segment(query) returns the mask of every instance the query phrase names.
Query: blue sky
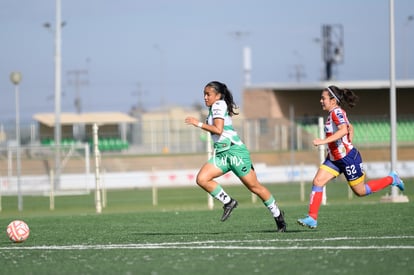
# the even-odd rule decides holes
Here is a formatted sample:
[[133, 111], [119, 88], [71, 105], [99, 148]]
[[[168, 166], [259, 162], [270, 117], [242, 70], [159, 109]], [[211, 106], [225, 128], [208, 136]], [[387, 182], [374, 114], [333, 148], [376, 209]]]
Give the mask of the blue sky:
[[[303, 68], [301, 82], [319, 82], [323, 74], [322, 46], [314, 40], [321, 37], [322, 24], [341, 24], [344, 29], [344, 63], [337, 66], [336, 80], [376, 80], [389, 78], [389, 0], [292, 0], [288, 1], [270, 0], [213, 0], [207, 1], [181, 0], [62, 0], [62, 20], [67, 23], [62, 30], [62, 112], [76, 112], [74, 101], [76, 94], [73, 71], [88, 71], [80, 76], [81, 84], [79, 92], [83, 112], [108, 111], [118, 111], [127, 112], [140, 101], [148, 109], [174, 105], [187, 106], [203, 102], [202, 89], [207, 82], [214, 80], [224, 81], [233, 92], [237, 103], [241, 106], [242, 72], [242, 47], [249, 46], [252, 52], [252, 84], [258, 84], [267, 82], [291, 83], [298, 81], [293, 75], [298, 64]], [[22, 71], [23, 77], [20, 87], [20, 111], [22, 119], [29, 119], [37, 112], [54, 112], [54, 34], [43, 27], [45, 21], [55, 25], [55, 0], [2, 0], [0, 6], [0, 124], [12, 121], [15, 116], [15, 99], [14, 88], [9, 79], [11, 71]], [[397, 79], [414, 77], [414, 20], [408, 20], [409, 15], [414, 15], [414, 0], [395, 0], [396, 69]], [[243, 36], [236, 38], [234, 32], [242, 32]]]

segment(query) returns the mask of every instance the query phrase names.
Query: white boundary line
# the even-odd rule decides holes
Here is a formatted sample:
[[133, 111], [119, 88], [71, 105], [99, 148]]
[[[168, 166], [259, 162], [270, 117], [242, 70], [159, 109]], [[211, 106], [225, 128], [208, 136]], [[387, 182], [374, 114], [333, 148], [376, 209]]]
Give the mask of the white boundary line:
[[[362, 246], [343, 245], [335, 246], [320, 245], [310, 246], [301, 246], [300, 244], [277, 246], [264, 246], [259, 244], [280, 243], [305, 242], [327, 242], [362, 240], [378, 239], [382, 240], [403, 239], [414, 239], [414, 236], [385, 236], [381, 237], [340, 237], [330, 238], [308, 239], [297, 239], [253, 240], [223, 240], [217, 241], [211, 240], [191, 242], [148, 243], [136, 244], [119, 244], [97, 245], [67, 245], [57, 246], [53, 245], [49, 246], [16, 246], [0, 247], [0, 251], [3, 250], [99, 250], [122, 249], [188, 249], [192, 250], [199, 249], [217, 249], [240, 250], [380, 250], [399, 249], [412, 250], [414, 249], [414, 245], [384, 245]], [[247, 243], [251, 244], [256, 242], [257, 246], [242, 246]], [[234, 245], [235, 243], [240, 245]]]
[[211, 245], [205, 246], [172, 245], [136, 244], [137, 245], [126, 244], [124, 245], [83, 245], [61, 246], [41, 246], [19, 247], [1, 247], [0, 250], [66, 250], [110, 250], [117, 249], [121, 250], [148, 249], [184, 249], [195, 250], [206, 249], [249, 250], [388, 250], [392, 249], [399, 250], [403, 249], [406, 250], [414, 250], [414, 246], [399, 246], [395, 245], [373, 246], [280, 246], [234, 246], [236, 245], [220, 246]]

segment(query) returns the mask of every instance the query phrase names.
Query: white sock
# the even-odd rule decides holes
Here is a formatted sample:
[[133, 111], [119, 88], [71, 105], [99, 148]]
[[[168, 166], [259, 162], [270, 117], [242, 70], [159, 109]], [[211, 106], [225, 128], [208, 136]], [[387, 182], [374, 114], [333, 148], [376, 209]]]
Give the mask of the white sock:
[[264, 201], [265, 206], [269, 209], [270, 212], [272, 213], [273, 217], [278, 217], [280, 214], [280, 210], [276, 204], [276, 202], [272, 196], [270, 202], [269, 200], [265, 202]]
[[226, 204], [230, 202], [231, 201], [231, 197], [223, 190], [225, 189], [220, 188], [219, 192], [215, 195], [214, 196], [216, 199], [220, 201], [224, 204]]

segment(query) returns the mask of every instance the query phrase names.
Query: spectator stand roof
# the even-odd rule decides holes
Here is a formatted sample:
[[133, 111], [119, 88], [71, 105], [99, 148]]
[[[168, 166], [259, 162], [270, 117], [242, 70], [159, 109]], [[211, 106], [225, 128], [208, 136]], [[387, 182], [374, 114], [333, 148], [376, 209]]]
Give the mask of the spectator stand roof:
[[[67, 125], [80, 124], [91, 125], [95, 124], [102, 125], [109, 124], [132, 123], [137, 122], [136, 118], [130, 116], [126, 114], [119, 112], [99, 112], [94, 113], [79, 113], [81, 114], [73, 113], [60, 113], [60, 125]], [[40, 123], [50, 127], [54, 127], [55, 123], [55, 113], [38, 113], [33, 116], [34, 119]]]

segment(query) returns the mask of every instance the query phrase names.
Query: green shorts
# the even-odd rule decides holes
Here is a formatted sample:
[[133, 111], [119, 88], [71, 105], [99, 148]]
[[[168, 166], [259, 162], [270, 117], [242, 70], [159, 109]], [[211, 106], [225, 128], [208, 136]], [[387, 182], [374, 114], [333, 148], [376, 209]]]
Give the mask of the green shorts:
[[217, 153], [208, 160], [208, 162], [213, 164], [222, 170], [224, 174], [231, 170], [236, 176], [240, 177], [244, 176], [248, 174], [252, 168], [252, 163], [249, 151], [248, 151], [246, 146], [244, 144], [238, 145], [232, 144], [228, 150]]

